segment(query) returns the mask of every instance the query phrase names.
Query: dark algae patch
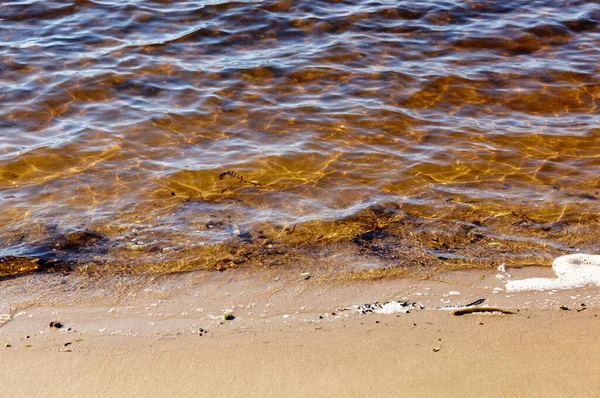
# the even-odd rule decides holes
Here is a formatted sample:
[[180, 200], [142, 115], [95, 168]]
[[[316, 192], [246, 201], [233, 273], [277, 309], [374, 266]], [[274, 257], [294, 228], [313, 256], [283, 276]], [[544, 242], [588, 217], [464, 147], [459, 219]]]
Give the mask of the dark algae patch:
[[240, 228], [233, 216], [206, 211], [207, 201], [197, 200], [179, 203], [179, 212], [194, 208], [194, 220], [203, 233], [222, 236], [218, 242], [199, 244], [185, 239], [176, 231], [148, 241], [148, 232], [141, 228], [126, 233], [110, 231], [105, 235], [85, 230], [71, 231], [62, 235], [53, 229], [44, 230], [51, 236], [27, 245], [27, 235], [21, 236], [18, 245], [23, 254], [3, 256], [0, 265], [2, 278], [34, 272], [166, 273], [201, 269], [223, 271], [233, 268], [292, 267], [299, 265], [327, 270], [332, 273], [363, 275], [367, 277], [377, 269], [376, 275], [411, 274], [426, 274], [440, 270], [496, 267], [503, 263], [508, 266], [549, 265], [552, 258], [576, 247], [595, 244], [593, 237], [577, 233], [591, 220], [581, 220], [578, 214], [564, 214], [557, 228], [554, 214], [526, 214], [514, 211], [495, 213], [445, 201], [448, 210], [440, 214], [424, 213], [420, 207], [401, 203], [388, 203], [371, 206], [338, 220], [317, 220], [285, 225], [264, 222]]
[[[26, 243], [24, 235], [20, 237], [19, 243], [13, 246], [16, 254], [0, 256], [0, 278], [6, 278], [34, 272], [72, 272], [77, 265], [106, 253], [107, 243], [100, 234], [84, 230], [75, 230], [60, 234], [53, 228], [48, 228], [45, 232], [49, 237], [38, 242]], [[10, 252], [10, 248], [4, 250]]]

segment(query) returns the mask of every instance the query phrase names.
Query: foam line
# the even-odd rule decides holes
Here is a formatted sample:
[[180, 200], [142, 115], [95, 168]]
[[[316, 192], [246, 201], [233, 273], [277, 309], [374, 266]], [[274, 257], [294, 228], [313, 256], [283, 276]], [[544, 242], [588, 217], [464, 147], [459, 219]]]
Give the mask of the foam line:
[[510, 292], [521, 291], [565, 289], [577, 288], [592, 284], [600, 286], [600, 255], [578, 254], [573, 254], [562, 256], [555, 259], [552, 266], [558, 278], [530, 278], [522, 280], [511, 280], [506, 283], [506, 291]]

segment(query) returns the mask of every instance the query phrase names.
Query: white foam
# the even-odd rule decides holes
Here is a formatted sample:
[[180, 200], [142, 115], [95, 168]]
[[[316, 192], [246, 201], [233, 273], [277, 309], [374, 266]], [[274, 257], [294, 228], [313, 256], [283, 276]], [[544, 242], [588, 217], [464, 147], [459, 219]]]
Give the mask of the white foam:
[[404, 302], [389, 302], [384, 304], [379, 308], [375, 309], [374, 312], [380, 314], [408, 313], [413, 307], [413, 305], [409, 305]]
[[553, 268], [558, 278], [531, 278], [520, 280], [508, 281], [506, 284], [506, 291], [511, 292], [519, 291], [546, 290], [559, 290], [577, 288], [592, 284], [600, 286], [600, 255], [576, 254], [557, 257], [553, 262]]

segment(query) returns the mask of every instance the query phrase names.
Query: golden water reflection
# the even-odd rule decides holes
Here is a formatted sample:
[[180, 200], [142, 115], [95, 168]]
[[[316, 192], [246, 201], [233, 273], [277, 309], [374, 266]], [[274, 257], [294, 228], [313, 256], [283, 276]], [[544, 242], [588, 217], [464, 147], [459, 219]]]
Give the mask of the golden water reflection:
[[441, 269], [549, 263], [551, 257], [571, 251], [596, 251], [600, 208], [600, 38], [600, 8], [588, 2], [511, 2], [430, 2], [368, 3], [267, 1], [258, 3], [221, 2], [199, 5], [182, 2], [41, 2], [4, 2], [0, 7], [3, 23], [0, 70], [0, 205], [1, 277], [46, 270], [119, 273], [170, 272], [204, 268], [221, 270], [233, 267], [320, 267], [335, 273], [430, 273]]

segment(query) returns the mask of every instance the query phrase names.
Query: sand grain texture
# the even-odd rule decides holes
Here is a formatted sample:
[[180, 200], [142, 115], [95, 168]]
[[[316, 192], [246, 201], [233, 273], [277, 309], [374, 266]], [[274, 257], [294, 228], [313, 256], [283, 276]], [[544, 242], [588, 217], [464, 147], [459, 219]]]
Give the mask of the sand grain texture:
[[325, 325], [309, 324], [290, 326], [282, 324], [252, 330], [232, 328], [203, 336], [140, 337], [92, 336], [64, 348], [65, 335], [56, 334], [25, 349], [27, 341], [13, 342], [12, 348], [2, 348], [1, 373], [3, 396], [120, 397], [161, 396], [203, 397], [294, 396], [344, 397], [361, 396], [417, 397], [514, 396], [594, 396], [600, 389], [599, 370], [600, 339], [596, 331], [600, 322], [599, 311], [523, 310], [514, 315], [472, 314], [457, 318], [440, 311], [425, 311], [397, 316], [360, 315]]

